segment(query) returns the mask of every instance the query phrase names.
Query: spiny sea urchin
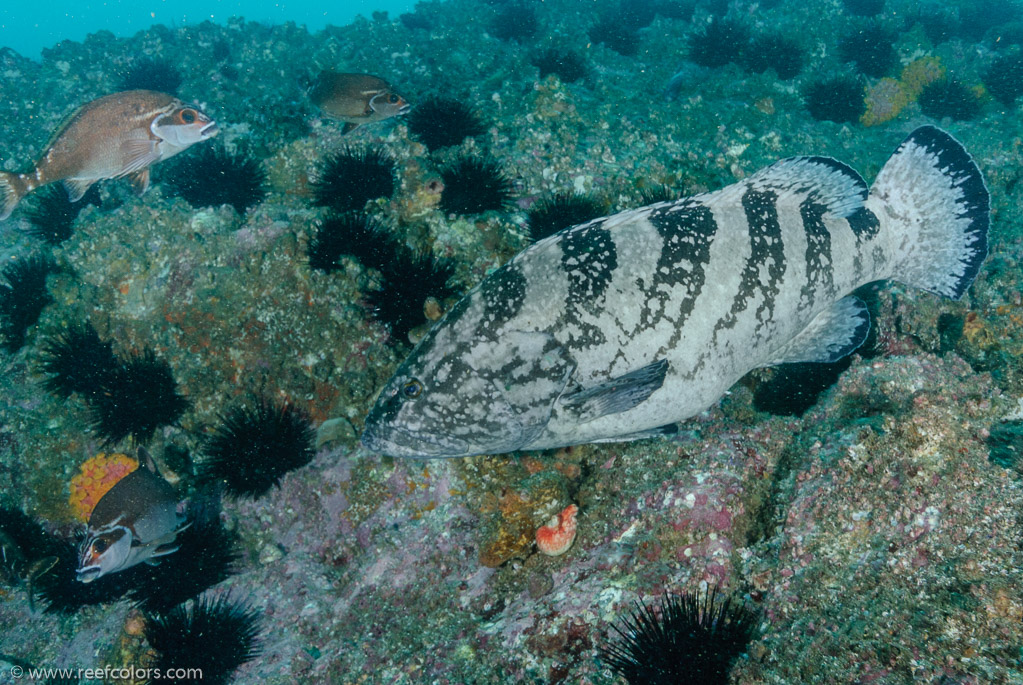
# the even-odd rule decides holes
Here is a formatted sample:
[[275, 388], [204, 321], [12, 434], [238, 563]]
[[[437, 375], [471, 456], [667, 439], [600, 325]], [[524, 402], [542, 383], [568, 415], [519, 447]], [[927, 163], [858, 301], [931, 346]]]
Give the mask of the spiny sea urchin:
[[534, 7], [520, 0], [514, 0], [500, 8], [499, 8], [490, 26], [490, 34], [502, 40], [524, 41], [535, 36], [539, 28], [539, 23]]
[[577, 81], [583, 78], [587, 72], [585, 60], [577, 53], [573, 51], [554, 48], [549, 48], [535, 55], [532, 59], [532, 64], [538, 68], [540, 80], [551, 74], [556, 74], [563, 84]]
[[227, 531], [220, 520], [219, 500], [208, 495], [192, 498], [189, 506], [189, 526], [179, 533], [175, 541], [178, 548], [167, 562], [156, 565], [141, 565], [138, 580], [128, 594], [134, 603], [147, 611], [166, 612], [181, 603], [197, 596], [230, 576], [240, 555], [236, 544], [237, 533]]
[[57, 185], [47, 186], [32, 194], [24, 214], [30, 225], [24, 232], [29, 235], [51, 245], [58, 245], [70, 238], [73, 232], [73, 223], [82, 209], [89, 204], [99, 205], [98, 186], [92, 186], [81, 200], [75, 203], [70, 202], [66, 189]]
[[362, 210], [368, 201], [391, 196], [395, 189], [395, 164], [392, 158], [378, 146], [362, 149], [345, 146], [325, 159], [320, 167], [312, 185], [314, 204], [332, 209], [339, 212]]
[[46, 286], [46, 278], [57, 271], [57, 265], [48, 254], [35, 254], [27, 257], [16, 257], [6, 264], [0, 272], [4, 282], [0, 282], [0, 346], [9, 352], [15, 352], [23, 346], [28, 328], [36, 323], [44, 307], [54, 301]]
[[741, 62], [746, 54], [750, 40], [750, 32], [746, 25], [731, 19], [713, 19], [702, 31], [692, 34], [688, 40], [688, 55], [690, 60], [701, 66], [708, 67], [720, 67], [732, 62]]
[[803, 67], [804, 59], [802, 48], [794, 41], [782, 35], [763, 34], [753, 37], [743, 57], [743, 65], [750, 71], [754, 73], [762, 73], [772, 67], [780, 80], [790, 80], [799, 74]]
[[733, 661], [744, 652], [755, 631], [758, 615], [739, 600], [731, 598], [719, 599], [715, 590], [701, 597], [696, 593], [663, 596], [657, 609], [640, 603], [632, 615], [622, 621], [622, 626], [611, 626], [621, 639], [603, 648], [600, 653], [613, 671], [627, 680], [630, 685], [648, 685], [689, 682], [710, 685], [727, 683], [729, 671]]
[[851, 355], [831, 363], [798, 363], [784, 364], [765, 371], [769, 376], [767, 381], [757, 386], [753, 400], [754, 407], [758, 410], [781, 416], [801, 416], [816, 403], [820, 395], [836, 383], [841, 375], [851, 365], [852, 359]]
[[0, 506], [0, 581], [11, 586], [25, 583], [31, 606], [40, 581], [53, 570], [62, 547], [61, 542], [47, 532], [40, 523], [18, 508]]
[[528, 223], [532, 240], [536, 242], [563, 229], [603, 216], [606, 212], [607, 206], [605, 202], [593, 195], [570, 192], [560, 192], [543, 197], [533, 204], [528, 211]]
[[1015, 51], [996, 58], [983, 73], [983, 82], [989, 93], [1004, 106], [1012, 107], [1017, 99], [1023, 94], [1023, 52]]
[[804, 91], [804, 102], [812, 117], [819, 121], [833, 121], [839, 123], [856, 123], [866, 110], [864, 86], [858, 78], [847, 76], [836, 76], [811, 83]]
[[974, 119], [980, 114], [980, 102], [976, 94], [960, 82], [953, 79], [941, 79], [926, 85], [920, 95], [918, 101], [921, 111], [928, 116], [940, 120], [945, 117], [960, 121]]
[[38, 369], [49, 376], [42, 383], [43, 387], [57, 397], [66, 398], [75, 393], [90, 396], [98, 392], [105, 379], [118, 368], [119, 364], [112, 350], [112, 343], [101, 339], [90, 322], [77, 322], [55, 334], [42, 338]]
[[137, 443], [147, 442], [159, 427], [176, 423], [188, 406], [188, 402], [179, 392], [169, 364], [156, 356], [153, 350], [147, 348], [140, 353], [134, 353], [119, 361], [118, 367], [105, 376], [97, 392], [88, 397], [92, 424], [97, 435], [107, 444], [113, 444], [129, 436]]
[[84, 584], [77, 579], [78, 549], [80, 539], [74, 542], [47, 534], [46, 539], [50, 546], [50, 554], [56, 560], [51, 568], [35, 581], [36, 595], [44, 601], [46, 613], [72, 613], [85, 606], [114, 602], [124, 596], [137, 583], [136, 567], [120, 573], [106, 575], [95, 582]]
[[872, 22], [857, 31], [846, 36], [839, 42], [838, 51], [843, 60], [854, 63], [858, 71], [873, 78], [880, 78], [889, 74], [898, 62], [898, 56], [895, 50], [893, 33], [879, 22]]
[[322, 222], [309, 242], [308, 257], [311, 268], [329, 272], [339, 268], [341, 257], [346, 255], [357, 259], [362, 265], [370, 268], [379, 269], [390, 259], [396, 248], [394, 242], [381, 225], [372, 217], [362, 212], [345, 212], [330, 216]]
[[180, 72], [165, 60], [149, 58], [144, 58], [137, 61], [126, 69], [120, 83], [120, 90], [124, 91], [140, 89], [157, 91], [170, 94], [174, 94], [180, 86], [183, 80]]
[[412, 108], [406, 119], [410, 135], [428, 148], [431, 152], [444, 147], [459, 145], [467, 138], [482, 135], [486, 130], [484, 123], [473, 109], [459, 100], [442, 97], [430, 97]]
[[266, 195], [266, 185], [267, 173], [257, 160], [245, 154], [232, 154], [219, 146], [204, 146], [195, 153], [180, 156], [160, 169], [161, 184], [171, 193], [181, 197], [194, 207], [218, 207], [224, 204], [230, 204], [239, 215], [261, 202]]
[[492, 210], [501, 210], [507, 207], [511, 199], [511, 184], [497, 160], [472, 156], [463, 156], [441, 171], [444, 188], [441, 195], [440, 207], [445, 213], [464, 214], [474, 214]]
[[196, 678], [179, 678], [174, 682], [225, 685], [238, 667], [256, 657], [260, 652], [257, 641], [260, 630], [259, 614], [253, 609], [232, 602], [227, 595], [212, 597], [207, 595], [200, 598], [190, 607], [180, 605], [162, 615], [147, 614], [145, 638], [158, 655], [151, 665], [162, 673], [174, 668], [198, 674]]
[[223, 484], [230, 496], [255, 498], [263, 495], [288, 472], [309, 464], [315, 453], [314, 444], [315, 432], [306, 413], [290, 405], [259, 397], [233, 407], [220, 415], [218, 425], [204, 443], [203, 449], [206, 459], [200, 466], [201, 477], [210, 482]]
[[453, 295], [455, 291], [449, 284], [454, 272], [453, 266], [448, 260], [435, 258], [430, 255], [415, 254], [405, 248], [398, 251], [381, 269], [383, 280], [381, 289], [367, 293], [365, 299], [374, 317], [389, 327], [392, 341], [404, 343], [410, 341], [409, 334], [415, 329], [427, 323], [424, 308], [429, 297], [441, 302]]

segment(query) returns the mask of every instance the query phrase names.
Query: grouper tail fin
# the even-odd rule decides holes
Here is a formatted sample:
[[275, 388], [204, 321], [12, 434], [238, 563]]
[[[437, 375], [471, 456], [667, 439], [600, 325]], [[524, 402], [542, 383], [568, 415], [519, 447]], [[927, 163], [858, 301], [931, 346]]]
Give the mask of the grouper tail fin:
[[964, 147], [947, 133], [933, 126], [924, 126], [913, 131], [900, 145], [879, 173], [871, 189], [867, 204], [883, 203], [879, 210], [887, 218], [895, 257], [890, 278], [954, 299], [960, 298], [973, 281], [987, 253], [987, 234], [990, 210], [989, 195], [979, 168]]

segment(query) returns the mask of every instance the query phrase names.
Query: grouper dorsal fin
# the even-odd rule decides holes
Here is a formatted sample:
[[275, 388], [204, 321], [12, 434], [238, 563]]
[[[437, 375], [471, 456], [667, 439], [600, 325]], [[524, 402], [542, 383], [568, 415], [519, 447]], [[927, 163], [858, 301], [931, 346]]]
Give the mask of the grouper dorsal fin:
[[602, 382], [594, 386], [580, 389], [562, 397], [560, 401], [564, 409], [574, 415], [581, 424], [607, 415], [621, 413], [633, 408], [645, 400], [663, 384], [668, 367], [668, 362], [662, 359], [617, 377]]
[[832, 363], [848, 355], [862, 344], [869, 331], [869, 316], [864, 302], [855, 296], [848, 296], [838, 301], [828, 309], [818, 314], [802, 331], [779, 350], [776, 357], [765, 366], [787, 363], [808, 362]]

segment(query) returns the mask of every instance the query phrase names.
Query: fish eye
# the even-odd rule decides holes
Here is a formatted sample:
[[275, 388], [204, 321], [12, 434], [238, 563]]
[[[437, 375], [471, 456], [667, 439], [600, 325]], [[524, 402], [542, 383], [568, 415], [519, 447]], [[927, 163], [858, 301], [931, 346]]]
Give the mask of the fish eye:
[[402, 393], [405, 398], [409, 399], [413, 399], [419, 396], [423, 389], [422, 383], [416, 379], [411, 379], [402, 386]]
[[94, 554], [102, 554], [108, 549], [109, 545], [108, 541], [101, 539], [99, 539], [92, 543], [92, 549]]
[[389, 103], [394, 104], [395, 104], [399, 101], [399, 97], [395, 94], [391, 94], [388, 99]]
[[181, 112], [180, 115], [181, 120], [186, 124], [191, 124], [195, 122], [197, 117], [197, 113], [191, 109], [186, 109]]

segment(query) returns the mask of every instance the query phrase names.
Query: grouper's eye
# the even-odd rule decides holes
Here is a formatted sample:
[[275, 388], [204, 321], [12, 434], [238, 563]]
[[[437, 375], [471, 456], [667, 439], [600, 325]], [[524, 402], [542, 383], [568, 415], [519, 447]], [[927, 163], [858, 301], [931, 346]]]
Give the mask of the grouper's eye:
[[99, 539], [92, 543], [92, 550], [94, 554], [102, 554], [108, 549], [109, 545], [108, 541], [101, 539]]
[[399, 97], [395, 94], [391, 94], [388, 99], [389, 103], [394, 104], [395, 104], [399, 101]]
[[403, 384], [401, 392], [406, 399], [413, 399], [419, 396], [423, 389], [422, 383], [416, 379], [412, 379]]
[[187, 124], [191, 124], [195, 122], [197, 117], [197, 113], [193, 110], [189, 109], [185, 109], [180, 114], [180, 118], [183, 123]]

